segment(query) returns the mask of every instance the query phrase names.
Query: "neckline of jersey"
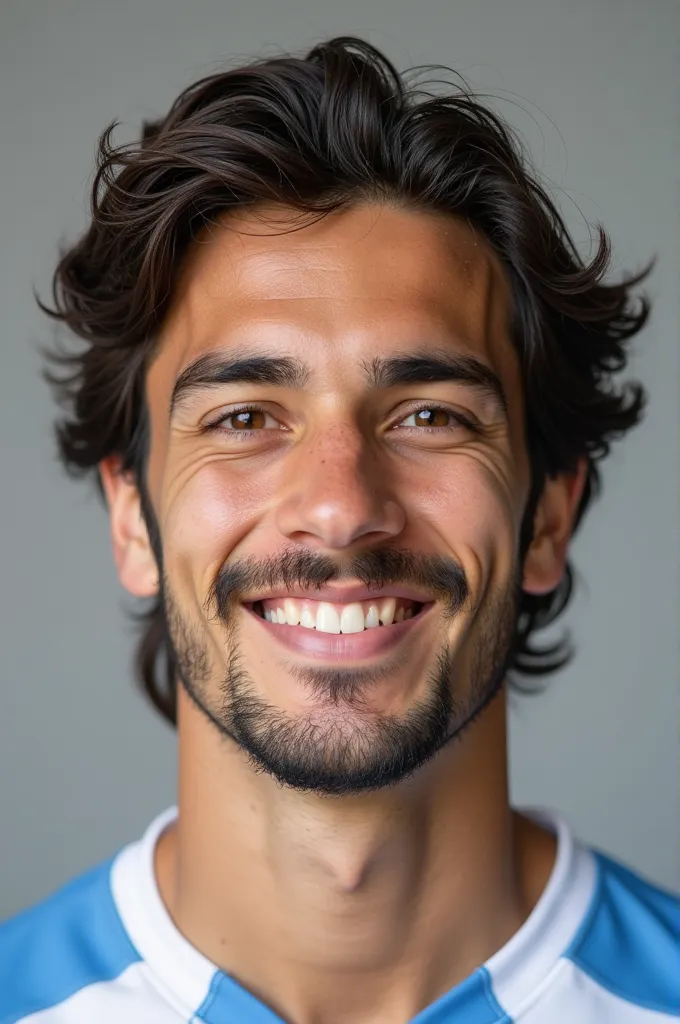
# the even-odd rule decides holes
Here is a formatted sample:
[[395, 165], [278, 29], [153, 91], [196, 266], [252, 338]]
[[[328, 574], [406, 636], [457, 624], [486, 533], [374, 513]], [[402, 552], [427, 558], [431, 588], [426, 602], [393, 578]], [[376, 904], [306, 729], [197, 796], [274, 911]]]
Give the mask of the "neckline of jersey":
[[[459, 995], [476, 975], [482, 975], [492, 991], [491, 1003], [498, 1003], [498, 1016], [488, 1018], [489, 1024], [516, 1019], [544, 984], [570, 944], [589, 906], [595, 883], [595, 860], [590, 851], [575, 840], [571, 827], [564, 817], [545, 807], [524, 807], [517, 810], [557, 834], [557, 853], [551, 874], [534, 908], [517, 932], [472, 975], [443, 995], [418, 1015], [416, 1021], [438, 1017], [437, 1011], [456, 1003]], [[112, 871], [112, 889], [119, 913], [132, 942], [152, 973], [152, 979], [165, 998], [181, 1012], [193, 1017], [221, 981], [253, 1009], [258, 1008], [257, 1023], [279, 1024], [280, 1018], [261, 1003], [233, 978], [225, 974], [184, 937], [174, 923], [160, 895], [154, 868], [155, 849], [160, 836], [177, 817], [178, 809], [173, 806], [158, 815], [151, 823], [140, 840], [125, 847], [116, 858]]]

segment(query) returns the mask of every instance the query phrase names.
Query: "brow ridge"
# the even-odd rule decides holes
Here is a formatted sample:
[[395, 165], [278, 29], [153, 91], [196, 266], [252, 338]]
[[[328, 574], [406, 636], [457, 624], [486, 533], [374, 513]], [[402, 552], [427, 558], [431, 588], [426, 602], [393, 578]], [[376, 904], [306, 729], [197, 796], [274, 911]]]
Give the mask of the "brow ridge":
[[184, 369], [177, 379], [173, 388], [170, 403], [170, 417], [174, 413], [181, 403], [197, 391], [230, 383], [259, 383], [273, 386], [303, 389], [308, 379], [308, 369], [301, 361], [288, 356], [273, 356], [250, 354], [231, 357], [218, 353], [208, 353], [197, 358]]
[[[457, 382], [477, 389], [493, 398], [504, 415], [508, 415], [508, 399], [500, 379], [494, 371], [475, 356], [467, 353], [456, 353], [427, 349], [397, 356], [373, 358], [362, 362], [368, 388], [385, 389], [417, 383]], [[288, 356], [273, 356], [249, 353], [232, 357], [219, 353], [207, 353], [195, 359], [182, 371], [173, 387], [170, 404], [170, 417], [184, 401], [199, 390], [234, 383], [255, 383], [301, 390], [309, 382], [309, 369], [301, 360]]]
[[490, 367], [473, 355], [466, 353], [453, 353], [436, 350], [426, 350], [395, 357], [377, 357], [363, 364], [370, 386], [377, 388], [387, 388], [410, 384], [444, 382], [451, 381], [473, 387], [490, 396], [496, 401], [504, 415], [508, 416], [508, 398], [500, 378]]

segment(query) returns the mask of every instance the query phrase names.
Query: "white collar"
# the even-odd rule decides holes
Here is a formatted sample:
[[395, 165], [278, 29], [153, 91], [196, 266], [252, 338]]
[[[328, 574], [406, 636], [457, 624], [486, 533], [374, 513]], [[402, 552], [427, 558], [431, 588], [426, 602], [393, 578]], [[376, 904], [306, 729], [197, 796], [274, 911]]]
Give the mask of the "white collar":
[[[535, 820], [557, 834], [557, 856], [545, 889], [525, 922], [509, 941], [483, 964], [490, 975], [495, 996], [507, 1014], [514, 1020], [554, 969], [576, 933], [591, 901], [595, 886], [596, 862], [590, 850], [575, 841], [571, 828], [563, 817], [546, 808], [519, 808], [521, 813]], [[192, 1015], [206, 996], [217, 968], [182, 936], [174, 924], [160, 896], [154, 870], [155, 846], [162, 832], [177, 816], [177, 807], [171, 807], [153, 820], [140, 840], [124, 848], [113, 863], [111, 884], [118, 911], [133, 944], [154, 975], [154, 982], [180, 1011]]]

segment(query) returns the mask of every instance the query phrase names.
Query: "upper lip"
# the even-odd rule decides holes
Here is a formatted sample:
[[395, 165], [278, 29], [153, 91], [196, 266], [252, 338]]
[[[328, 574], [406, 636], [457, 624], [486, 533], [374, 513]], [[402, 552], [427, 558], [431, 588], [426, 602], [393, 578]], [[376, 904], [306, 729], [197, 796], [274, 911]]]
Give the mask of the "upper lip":
[[281, 598], [289, 598], [341, 604], [373, 600], [378, 601], [391, 597], [409, 600], [419, 603], [427, 603], [434, 600], [432, 594], [420, 588], [406, 585], [399, 585], [371, 588], [361, 584], [353, 585], [302, 589], [294, 587], [290, 588], [278, 588], [266, 593], [258, 593], [250, 596], [243, 602], [250, 604], [260, 601]]

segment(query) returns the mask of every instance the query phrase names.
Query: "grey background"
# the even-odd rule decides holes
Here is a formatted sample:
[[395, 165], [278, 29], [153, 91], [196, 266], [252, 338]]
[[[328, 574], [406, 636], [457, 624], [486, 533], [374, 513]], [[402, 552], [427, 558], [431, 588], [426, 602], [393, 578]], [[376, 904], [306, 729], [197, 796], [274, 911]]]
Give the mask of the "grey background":
[[680, 6], [673, 0], [497, 0], [277, 0], [114, 0], [2, 0], [0, 7], [0, 294], [2, 317], [0, 392], [0, 670], [0, 916], [14, 912], [138, 834], [152, 816], [175, 798], [174, 735], [135, 694], [129, 666], [133, 632], [122, 611], [128, 604], [114, 574], [105, 513], [87, 485], [68, 482], [56, 462], [50, 432], [54, 409], [39, 375], [38, 345], [52, 330], [33, 305], [31, 288], [46, 291], [60, 238], [72, 238], [84, 225], [96, 135], [110, 118], [123, 120], [119, 138], [134, 136], [141, 117], [163, 113], [180, 88], [229, 57], [304, 47], [332, 33], [364, 34], [401, 66], [441, 61], [463, 72], [474, 85], [504, 97], [501, 110], [525, 133], [540, 171], [551, 179], [580, 245], [590, 238], [581, 216], [605, 222], [613, 238], [616, 271], [639, 266], [655, 253], [659, 261], [649, 287], [656, 304], [652, 324], [636, 342], [633, 368], [652, 393], [647, 422], [617, 449], [606, 466], [604, 497], [591, 511], [573, 549], [585, 582], [567, 619], [581, 645], [574, 665], [553, 679], [545, 696], [517, 703], [510, 728], [513, 802], [553, 806], [567, 815], [578, 834], [667, 886], [680, 888], [680, 689], [678, 683], [679, 541], [679, 168]]

